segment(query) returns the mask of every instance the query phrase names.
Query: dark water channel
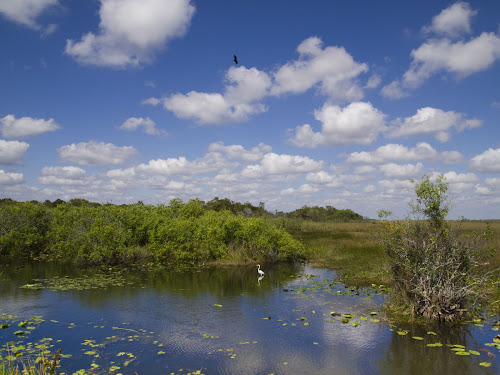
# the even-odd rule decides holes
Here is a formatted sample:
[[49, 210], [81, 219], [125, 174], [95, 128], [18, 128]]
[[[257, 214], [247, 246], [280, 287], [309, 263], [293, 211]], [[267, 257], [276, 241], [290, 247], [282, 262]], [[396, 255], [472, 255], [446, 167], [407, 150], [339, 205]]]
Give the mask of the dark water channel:
[[[194, 271], [141, 271], [88, 270], [60, 265], [0, 266], [0, 326], [1, 355], [4, 359], [15, 352], [25, 355], [37, 352], [36, 345], [44, 345], [54, 352], [59, 348], [70, 357], [62, 359], [59, 372], [87, 374], [186, 374], [190, 373], [217, 374], [500, 374], [499, 353], [494, 340], [498, 333], [494, 319], [452, 327], [433, 325], [425, 326], [389, 322], [379, 308], [385, 296], [381, 288], [358, 290], [347, 287], [337, 279], [334, 271], [299, 264], [263, 265], [266, 276], [259, 281], [256, 267], [211, 268]], [[443, 345], [434, 347], [426, 346], [435, 342]], [[456, 355], [459, 350], [469, 355]]]

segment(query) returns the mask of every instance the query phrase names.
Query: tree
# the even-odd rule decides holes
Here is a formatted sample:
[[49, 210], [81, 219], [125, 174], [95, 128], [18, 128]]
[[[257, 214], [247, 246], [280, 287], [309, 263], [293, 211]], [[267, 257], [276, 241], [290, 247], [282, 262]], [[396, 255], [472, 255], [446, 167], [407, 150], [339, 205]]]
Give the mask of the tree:
[[392, 211], [388, 210], [382, 210], [382, 209], [377, 212], [378, 213], [378, 217], [381, 219], [387, 218], [391, 216], [392, 215]]
[[485, 245], [491, 232], [488, 228], [484, 233], [466, 236], [461, 232], [461, 223], [453, 226], [445, 220], [450, 210], [449, 200], [447, 195], [448, 185], [440, 175], [433, 183], [428, 175], [423, 175], [421, 182], [412, 181], [415, 186], [416, 201], [410, 202], [411, 212], [404, 221], [387, 223], [388, 231], [381, 236], [381, 241], [389, 257], [393, 282], [391, 298], [394, 303], [408, 306], [412, 315], [442, 321], [454, 321], [471, 315], [475, 305], [485, 297], [484, 287], [489, 278], [490, 274], [483, 271], [488, 262], [489, 254]]

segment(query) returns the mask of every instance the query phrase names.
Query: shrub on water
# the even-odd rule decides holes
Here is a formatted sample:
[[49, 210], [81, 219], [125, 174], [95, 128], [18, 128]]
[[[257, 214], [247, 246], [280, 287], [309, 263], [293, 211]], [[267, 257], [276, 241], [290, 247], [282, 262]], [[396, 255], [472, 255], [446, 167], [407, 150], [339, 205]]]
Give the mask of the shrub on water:
[[435, 182], [431, 182], [429, 176], [424, 176], [421, 182], [415, 184], [416, 201], [410, 204], [412, 209], [406, 221], [387, 223], [388, 230], [380, 239], [390, 259], [393, 284], [392, 298], [402, 304], [410, 307], [412, 314], [440, 321], [454, 321], [471, 314], [474, 306], [485, 297], [483, 292], [491, 274], [485, 273], [483, 268], [488, 264], [489, 250], [485, 245], [491, 232], [487, 230], [483, 233], [466, 236], [460, 230], [460, 225], [453, 228], [445, 220], [450, 208], [446, 193], [448, 188], [442, 176], [438, 177]]

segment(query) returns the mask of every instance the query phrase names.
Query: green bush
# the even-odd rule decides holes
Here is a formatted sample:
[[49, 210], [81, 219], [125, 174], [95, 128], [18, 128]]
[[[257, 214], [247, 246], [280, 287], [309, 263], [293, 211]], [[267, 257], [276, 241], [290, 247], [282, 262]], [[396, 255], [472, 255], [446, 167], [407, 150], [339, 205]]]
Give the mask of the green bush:
[[29, 202], [21, 203], [3, 200], [0, 204], [0, 256], [12, 259], [27, 258], [33, 258], [38, 256], [47, 245], [47, 241], [46, 237], [50, 228], [50, 224], [52, 219], [51, 214], [45, 206], [37, 202]]
[[480, 234], [464, 235], [460, 229], [460, 225], [453, 228], [445, 220], [450, 208], [446, 193], [448, 188], [442, 175], [435, 182], [431, 182], [428, 176], [423, 176], [421, 183], [415, 183], [416, 202], [411, 203], [411, 212], [406, 221], [387, 223], [388, 231], [380, 238], [390, 260], [393, 282], [392, 298], [395, 302], [409, 307], [411, 315], [442, 321], [455, 321], [471, 315], [478, 302], [485, 298], [484, 291], [491, 274], [485, 273], [483, 268], [488, 264], [489, 252], [486, 243], [490, 234], [488, 230]]
[[68, 202], [58, 201], [54, 204], [49, 201], [43, 203], [33, 202], [20, 203], [9, 200], [0, 201], [2, 211], [0, 217], [0, 255], [6, 258], [40, 258], [91, 263], [112, 264], [142, 262], [201, 264], [227, 258], [233, 251], [244, 255], [243, 259], [256, 261], [297, 259], [304, 256], [303, 244], [293, 239], [284, 229], [277, 227], [271, 219], [263, 217], [246, 218], [226, 210], [216, 211], [206, 209], [203, 202], [196, 199], [185, 203], [178, 199], [172, 200], [169, 206], [136, 204], [119, 206], [110, 204], [101, 205], [81, 199], [74, 199]]

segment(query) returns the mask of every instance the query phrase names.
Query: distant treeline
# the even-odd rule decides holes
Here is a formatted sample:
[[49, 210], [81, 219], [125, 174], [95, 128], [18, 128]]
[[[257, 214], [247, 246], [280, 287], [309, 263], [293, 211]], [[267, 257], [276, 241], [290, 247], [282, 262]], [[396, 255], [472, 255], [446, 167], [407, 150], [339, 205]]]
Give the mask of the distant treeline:
[[[140, 202], [127, 205], [99, 204], [80, 199], [73, 199], [67, 202], [61, 200], [40, 202], [19, 202], [3, 198], [0, 202], [0, 257], [14, 259], [42, 259], [111, 264], [152, 262], [158, 264], [200, 264], [229, 258], [239, 262], [290, 260], [303, 258], [304, 246], [266, 215], [263, 206], [257, 207], [231, 205], [231, 210], [225, 209], [218, 199], [207, 204], [196, 199], [184, 203], [179, 199], [172, 200], [169, 205], [146, 205]], [[233, 210], [241, 211], [245, 214], [253, 213], [252, 217], [234, 214]]]
[[[207, 202], [196, 199], [195, 201], [205, 209], [219, 212], [226, 211], [245, 217], [274, 217], [296, 219], [316, 221], [344, 222], [363, 221], [364, 217], [349, 209], [337, 209], [331, 206], [322, 207], [314, 206], [312, 207], [304, 206], [291, 212], [276, 211], [272, 212], [265, 209], [265, 205], [261, 202], [257, 207], [248, 202], [244, 203], [236, 202], [226, 198], [221, 199], [217, 197]], [[84, 199], [72, 199], [67, 202], [59, 199], [52, 202], [47, 200], [42, 204], [48, 207], [55, 207], [61, 204], [67, 204], [79, 207], [83, 205], [87, 206], [98, 207], [103, 204], [88, 201]], [[1, 199], [0, 204], [14, 201], [10, 199]], [[178, 201], [182, 203], [180, 199], [175, 199], [170, 203]], [[140, 201], [135, 204], [144, 204]]]

